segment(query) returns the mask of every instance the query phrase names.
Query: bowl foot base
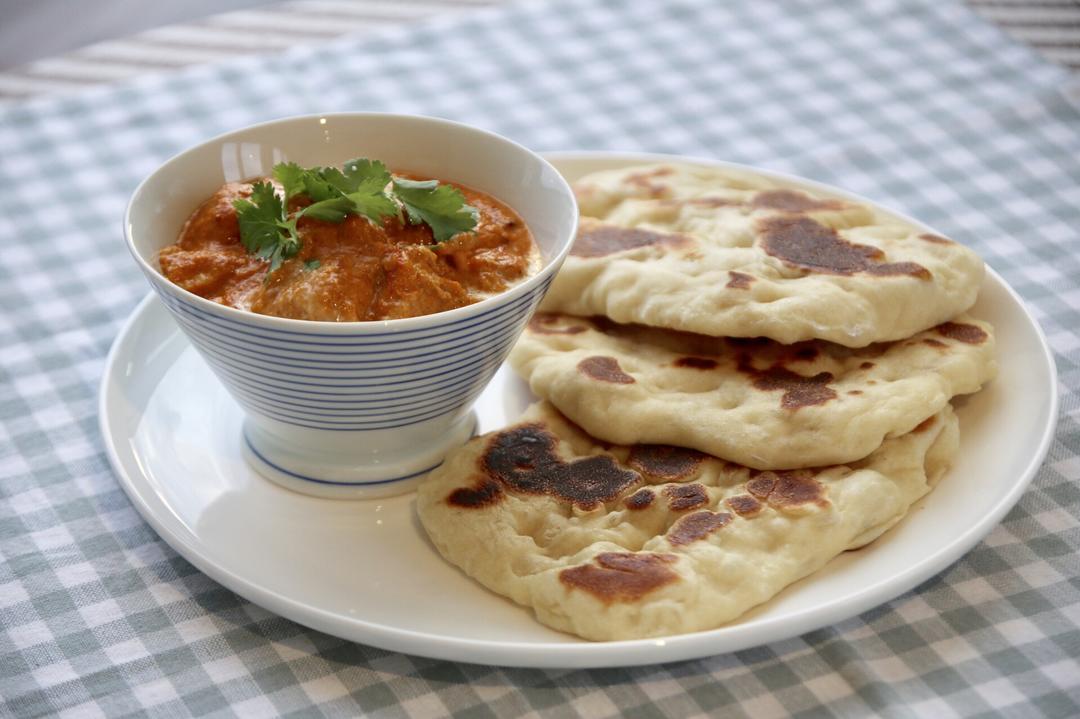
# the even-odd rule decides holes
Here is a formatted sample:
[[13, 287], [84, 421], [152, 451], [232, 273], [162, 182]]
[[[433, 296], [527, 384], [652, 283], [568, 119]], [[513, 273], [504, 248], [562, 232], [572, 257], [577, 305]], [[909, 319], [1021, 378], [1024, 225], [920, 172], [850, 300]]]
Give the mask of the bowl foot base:
[[413, 446], [397, 452], [388, 452], [364, 433], [346, 433], [355, 436], [344, 438], [352, 451], [338, 451], [332, 452], [284, 443], [249, 420], [245, 420], [240, 440], [244, 457], [258, 474], [290, 490], [318, 497], [340, 499], [370, 499], [411, 493], [430, 471], [441, 464], [446, 454], [468, 441], [476, 431], [477, 421], [475, 412], [470, 412], [440, 435], [437, 440], [422, 447]]

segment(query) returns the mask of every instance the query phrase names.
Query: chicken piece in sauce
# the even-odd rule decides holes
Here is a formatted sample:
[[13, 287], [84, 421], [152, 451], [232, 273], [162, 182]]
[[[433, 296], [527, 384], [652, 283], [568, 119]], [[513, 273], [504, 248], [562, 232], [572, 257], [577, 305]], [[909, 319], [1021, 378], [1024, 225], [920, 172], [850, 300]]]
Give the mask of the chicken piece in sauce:
[[251, 196], [251, 183], [227, 183], [197, 209], [185, 225], [177, 242], [161, 250], [159, 260], [163, 274], [173, 283], [206, 299], [257, 313], [297, 319], [332, 321], [365, 321], [403, 318], [431, 314], [468, 305], [515, 285], [540, 269], [540, 256], [528, 228], [513, 210], [486, 194], [459, 185], [467, 203], [478, 209], [479, 219], [474, 232], [461, 233], [435, 246], [431, 228], [391, 218], [379, 225], [354, 214], [338, 224], [303, 217], [297, 226], [303, 243], [302, 250], [268, 277], [269, 263], [247, 252], [241, 241], [234, 200]]

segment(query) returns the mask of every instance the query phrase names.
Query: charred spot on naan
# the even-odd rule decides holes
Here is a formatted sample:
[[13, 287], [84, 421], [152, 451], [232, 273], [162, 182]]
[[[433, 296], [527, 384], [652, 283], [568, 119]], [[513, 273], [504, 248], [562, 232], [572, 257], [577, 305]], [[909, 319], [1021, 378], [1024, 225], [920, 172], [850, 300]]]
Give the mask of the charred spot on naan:
[[647, 508], [652, 505], [656, 495], [653, 491], [647, 488], [642, 488], [624, 500], [624, 504], [628, 510], [642, 510]]
[[933, 338], [924, 338], [922, 341], [925, 345], [933, 347], [937, 349], [943, 349], [949, 346], [945, 343]]
[[777, 189], [758, 192], [751, 201], [750, 206], [755, 209], [768, 209], [791, 213], [798, 213], [818, 211], [829, 211], [842, 210], [848, 208], [849, 204], [838, 199], [818, 199], [799, 191], [788, 189]]
[[823, 485], [815, 479], [813, 470], [755, 471], [751, 471], [751, 477], [746, 484], [746, 491], [756, 499], [778, 509], [793, 509], [812, 504], [823, 507], [828, 505]]
[[508, 491], [522, 494], [547, 495], [587, 510], [616, 499], [642, 479], [639, 473], [621, 467], [610, 455], [597, 455], [566, 462], [554, 452], [558, 441], [541, 423], [529, 423], [516, 426], [493, 435], [477, 463], [482, 478], [472, 487], [454, 489], [446, 499], [450, 505], [466, 508], [481, 508], [498, 503]]
[[582, 565], [562, 570], [559, 574], [560, 581], [569, 588], [584, 590], [606, 603], [635, 601], [667, 584], [677, 581], [680, 576], [669, 566], [676, 561], [676, 557], [669, 554], [608, 552], [595, 556], [595, 563]]
[[727, 498], [725, 502], [735, 513], [741, 517], [753, 517], [760, 513], [763, 507], [760, 501], [753, 496], [748, 494], [740, 494]]
[[722, 528], [731, 522], [733, 517], [730, 513], [724, 512], [719, 513], [704, 510], [681, 517], [670, 527], [665, 536], [670, 544], [674, 546], [684, 546], [703, 539]]
[[639, 444], [632, 447], [627, 460], [627, 466], [651, 479], [663, 481], [676, 481], [690, 477], [709, 456], [704, 453], [696, 450], [668, 445], [654, 445]]
[[820, 342], [815, 340], [802, 341], [786, 345], [764, 337], [746, 338], [729, 337], [722, 339], [724, 343], [735, 350], [739, 355], [740, 369], [747, 369], [752, 358], [756, 358], [760, 362], [770, 358], [774, 365], [783, 366], [795, 362], [809, 362], [817, 359], [822, 353], [822, 346]]
[[785, 346], [786, 354], [785, 359], [788, 361], [812, 361], [818, 358], [821, 353], [820, 347], [812, 341], [807, 341]]
[[944, 337], [968, 344], [980, 344], [984, 342], [988, 339], [988, 334], [978, 326], [964, 323], [946, 322], [936, 327], [935, 330]]
[[588, 328], [580, 324], [572, 324], [565, 326], [560, 326], [559, 323], [561, 315], [553, 313], [541, 312], [536, 312], [528, 323], [528, 329], [532, 332], [537, 334], [554, 335], [567, 335], [578, 334], [586, 331]]
[[729, 271], [729, 280], [724, 287], [731, 289], [748, 290], [756, 279], [754, 276], [740, 272], [734, 271]]
[[739, 371], [750, 376], [754, 387], [763, 391], [783, 391], [780, 402], [782, 408], [796, 410], [804, 407], [821, 405], [838, 397], [837, 392], [829, 385], [835, 378], [830, 372], [821, 372], [812, 376], [801, 375], [778, 363], [764, 370], [754, 369], [748, 356], [740, 356], [738, 366]]
[[625, 177], [624, 182], [631, 187], [632, 194], [636, 196], [645, 196], [651, 198], [658, 198], [670, 196], [671, 188], [668, 184], [661, 182], [656, 182], [657, 178], [669, 176], [675, 173], [671, 167], [661, 166], [652, 169], [631, 173]]
[[687, 511], [705, 506], [709, 500], [708, 494], [703, 485], [695, 483], [688, 484], [673, 484], [665, 487], [663, 493], [668, 503], [668, 508], [673, 511]]
[[662, 232], [639, 228], [630, 228], [598, 223], [585, 223], [579, 229], [578, 234], [570, 251], [571, 255], [584, 258], [596, 258], [645, 247], [657, 246], [678, 249], [688, 249], [694, 245], [694, 240], [686, 235]]
[[713, 359], [694, 356], [684, 356], [676, 359], [673, 364], [677, 367], [701, 370], [711, 370], [716, 368], [719, 364], [717, 360]]
[[725, 343], [737, 349], [757, 352], [773, 346], [775, 342], [765, 337], [728, 337], [724, 339]]
[[448, 496], [447, 501], [449, 505], [470, 509], [482, 508], [496, 504], [501, 500], [503, 492], [499, 484], [492, 480], [485, 478], [473, 487], [464, 487], [456, 489]]
[[932, 280], [932, 275], [928, 269], [914, 262], [883, 262], [884, 252], [877, 247], [849, 242], [840, 236], [836, 230], [807, 217], [789, 217], [781, 216], [764, 218], [758, 221], [757, 227], [763, 250], [769, 255], [777, 258], [790, 266], [824, 274], [847, 275], [862, 273], [878, 276], [909, 276], [924, 280]]
[[925, 233], [917, 236], [922, 240], [934, 244], [939, 244], [948, 245], [955, 243], [951, 240], [942, 236], [930, 233]]
[[585, 358], [578, 363], [577, 368], [583, 375], [597, 381], [619, 384], [635, 384], [635, 378], [623, 371], [616, 358], [608, 356], [591, 356]]

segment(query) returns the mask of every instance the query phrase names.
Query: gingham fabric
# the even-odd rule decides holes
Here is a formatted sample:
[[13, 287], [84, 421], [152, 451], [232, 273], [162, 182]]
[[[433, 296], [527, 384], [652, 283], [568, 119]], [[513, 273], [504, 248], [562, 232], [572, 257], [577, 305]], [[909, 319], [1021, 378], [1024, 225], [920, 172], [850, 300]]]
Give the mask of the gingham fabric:
[[[344, 34], [361, 35], [394, 23], [414, 22], [439, 14], [455, 13], [504, 0], [290, 0], [214, 15], [188, 23], [157, 28], [131, 36], [100, 42], [58, 57], [50, 57], [17, 67], [0, 68], [0, 101], [34, 95], [60, 93], [98, 83], [110, 83], [127, 78], [246, 54], [263, 53], [304, 44], [317, 44]], [[977, 13], [1005, 29], [1009, 34], [1032, 46], [1049, 59], [1080, 73], [1080, 0], [965, 0]], [[15, 23], [8, 26], [7, 35], [24, 29]], [[0, 53], [5, 33], [0, 25]]]
[[[98, 42], [57, 57], [45, 57], [40, 43], [28, 47], [20, 41], [27, 33], [50, 26], [48, 21], [66, 10], [50, 3], [17, 13], [15, 18], [7, 17], [7, 26], [0, 25], [0, 101], [34, 95], [62, 93], [100, 83], [110, 83], [148, 73], [171, 71], [183, 66], [218, 61], [247, 54], [272, 52], [304, 44], [318, 44], [345, 34], [358, 36], [396, 24], [420, 22], [439, 14], [458, 13], [504, 0], [303, 0], [259, 2], [232, 0], [219, 7], [252, 5], [244, 9], [222, 12], [180, 24], [170, 24], [128, 36]], [[60, 28], [59, 36], [46, 45], [55, 47], [108, 30], [110, 26], [101, 20], [124, 3], [120, 0], [96, 4], [97, 22], [71, 30]], [[144, 22], [176, 15], [172, 5], [143, 3], [135, 17]], [[3, 67], [4, 57], [16, 56], [31, 49], [39, 59], [20, 66]], [[16, 51], [4, 47], [5, 37], [15, 40]]]
[[[0, 713], [9, 716], [237, 715], [526, 717], [843, 716], [1080, 716], [1080, 137], [1080, 89], [1069, 76], [984, 22], [954, 0], [887, 0], [861, 4], [787, 0], [720, 5], [706, 0], [630, 3], [611, 0], [557, 0], [486, 10], [268, 58], [251, 58], [59, 98], [24, 102], [0, 110]], [[134, 185], [168, 155], [218, 132], [281, 115], [336, 110], [385, 110], [440, 115], [490, 128], [537, 148], [649, 150], [711, 156], [791, 171], [858, 191], [917, 216], [973, 247], [1023, 295], [1044, 327], [1056, 354], [1063, 397], [1061, 420], [1048, 460], [1019, 504], [971, 553], [936, 577], [886, 605], [835, 626], [755, 649], [671, 665], [588, 671], [511, 670], [410, 657], [345, 642], [272, 615], [210, 581], [164, 544], [133, 510], [108, 466], [97, 429], [96, 394], [106, 352], [122, 321], [148, 289], [121, 244], [120, 215]]]

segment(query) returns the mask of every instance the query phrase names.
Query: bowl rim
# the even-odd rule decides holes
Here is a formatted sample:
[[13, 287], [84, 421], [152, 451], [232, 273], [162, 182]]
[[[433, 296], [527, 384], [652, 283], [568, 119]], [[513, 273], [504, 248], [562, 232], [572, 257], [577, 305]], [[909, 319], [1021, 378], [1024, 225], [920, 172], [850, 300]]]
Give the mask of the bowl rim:
[[[220, 318], [256, 325], [265, 329], [303, 334], [357, 335], [425, 329], [466, 319], [514, 300], [528, 293], [552, 276], [566, 258], [577, 234], [579, 215], [576, 198], [568, 182], [543, 155], [517, 142], [495, 132], [465, 123], [429, 115], [386, 112], [332, 112], [285, 116], [249, 125], [221, 133], [173, 154], [143, 178], [129, 196], [122, 219], [125, 244], [136, 262], [153, 286]], [[395, 119], [446, 126], [473, 133], [517, 149], [532, 157], [557, 180], [556, 189], [560, 190], [569, 198], [572, 213], [569, 232], [555, 253], [532, 275], [508, 289], [469, 305], [435, 313], [406, 318], [352, 321], [311, 320], [265, 315], [224, 305], [202, 297], [173, 283], [137, 249], [133, 237], [131, 216], [148, 183], [187, 155], [212, 145], [218, 144], [267, 127], [327, 119], [346, 120], [370, 119]]]

